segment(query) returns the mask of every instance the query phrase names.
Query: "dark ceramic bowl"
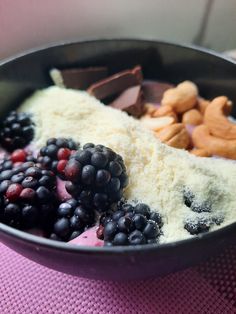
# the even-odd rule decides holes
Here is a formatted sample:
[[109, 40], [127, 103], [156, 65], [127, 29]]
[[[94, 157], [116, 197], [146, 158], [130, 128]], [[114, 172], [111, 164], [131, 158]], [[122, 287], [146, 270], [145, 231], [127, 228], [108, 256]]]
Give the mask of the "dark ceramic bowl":
[[[235, 63], [214, 53], [193, 47], [189, 47], [161, 42], [142, 40], [128, 40], [98, 40], [82, 42], [61, 44], [43, 49], [36, 50], [10, 59], [1, 63], [0, 68], [0, 116], [15, 107], [26, 97], [36, 89], [40, 89], [52, 85], [47, 72], [53, 67], [64, 67], [102, 65], [107, 65], [112, 73], [140, 64], [142, 65], [145, 79], [154, 79], [178, 83], [186, 79], [194, 81], [198, 86], [202, 96], [209, 98], [219, 95], [226, 95], [236, 103], [236, 67]], [[220, 252], [233, 242], [236, 242], [236, 222], [219, 230], [191, 239], [158, 246], [154, 245], [106, 248], [75, 246], [56, 242], [25, 233], [4, 225], [0, 223], [0, 240], [14, 250], [36, 262], [59, 271], [88, 278], [108, 280], [119, 280], [142, 279], [161, 276], [177, 271], [196, 264]], [[232, 113], [236, 116], [236, 112]]]

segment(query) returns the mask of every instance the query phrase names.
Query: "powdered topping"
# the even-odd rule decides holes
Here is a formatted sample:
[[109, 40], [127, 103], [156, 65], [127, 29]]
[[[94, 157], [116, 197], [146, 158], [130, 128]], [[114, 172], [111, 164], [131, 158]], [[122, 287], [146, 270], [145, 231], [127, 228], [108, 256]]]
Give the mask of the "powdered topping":
[[[184, 151], [171, 148], [160, 143], [153, 133], [142, 126], [140, 122], [129, 116], [125, 113], [106, 106], [85, 92], [64, 89], [56, 87], [52, 87], [37, 92], [25, 102], [19, 110], [31, 113], [35, 126], [35, 136], [32, 144], [39, 148], [44, 145], [48, 138], [55, 137], [71, 137], [82, 144], [90, 142], [107, 146], [123, 157], [127, 170], [130, 182], [124, 193], [126, 199], [131, 201], [135, 199], [148, 205], [162, 215], [164, 224], [162, 229], [163, 233], [160, 238], [160, 242], [168, 242], [183, 239], [192, 235], [184, 228], [186, 221], [200, 218], [199, 210], [194, 210], [185, 205], [184, 198], [184, 188], [187, 187], [194, 195], [199, 204], [208, 203], [211, 210], [206, 213], [210, 217], [223, 217], [220, 227], [226, 225], [236, 220], [234, 190], [236, 179], [236, 166], [229, 161], [216, 160], [196, 157], [191, 155]], [[210, 229], [219, 228], [218, 223], [211, 224]]]

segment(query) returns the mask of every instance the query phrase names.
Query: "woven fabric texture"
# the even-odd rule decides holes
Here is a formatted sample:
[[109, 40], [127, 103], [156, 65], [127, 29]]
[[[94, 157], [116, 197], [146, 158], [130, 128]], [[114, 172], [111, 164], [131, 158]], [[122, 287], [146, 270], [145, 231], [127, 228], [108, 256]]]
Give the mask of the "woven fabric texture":
[[89, 280], [75, 277], [51, 270], [32, 262], [0, 244], [0, 314], [33, 314], [38, 313], [49, 314], [60, 314], [97, 313], [101, 314], [114, 313], [118, 314], [131, 313], [182, 313], [186, 314], [191, 313], [195, 314], [206, 313], [219, 314], [236, 313], [236, 246], [229, 249], [222, 255], [198, 266], [160, 279], [139, 282], [121, 283]]

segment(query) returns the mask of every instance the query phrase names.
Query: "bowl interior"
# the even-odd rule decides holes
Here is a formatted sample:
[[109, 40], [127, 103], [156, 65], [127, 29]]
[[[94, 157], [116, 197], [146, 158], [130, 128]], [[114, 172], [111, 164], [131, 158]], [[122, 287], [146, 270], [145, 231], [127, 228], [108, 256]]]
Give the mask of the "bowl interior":
[[110, 74], [116, 73], [118, 71], [132, 67], [138, 64], [142, 66], [145, 79], [153, 79], [175, 83], [175, 84], [187, 79], [195, 82], [198, 86], [203, 97], [210, 98], [220, 94], [226, 95], [235, 102], [236, 98], [236, 92], [234, 88], [236, 81], [236, 70], [233, 62], [223, 58], [216, 54], [209, 53], [205, 50], [160, 42], [137, 40], [103, 40], [99, 41], [91, 41], [78, 43], [62, 44], [24, 54], [17, 58], [14, 57], [8, 62], [3, 61], [0, 70], [0, 99], [1, 103], [0, 114], [19, 104], [19, 102], [35, 90], [51, 85], [52, 83], [48, 74], [49, 70], [54, 67], [63, 68], [78, 66], [83, 67], [104, 65], [108, 66]]
[[[142, 66], [145, 79], [151, 79], [177, 83], [187, 79], [193, 81], [198, 85], [201, 96], [208, 98], [220, 95], [226, 95], [236, 103], [236, 67], [234, 63], [213, 53], [190, 47], [160, 42], [140, 40], [94, 40], [96, 41], [81, 42], [58, 45], [24, 54], [7, 61], [3, 61], [0, 67], [0, 116], [3, 117], [9, 110], [18, 106], [22, 100], [36, 90], [52, 85], [49, 75], [49, 70], [54, 67], [63, 68], [78, 66], [82, 67], [93, 66], [108, 66], [110, 74], [132, 67], [138, 64]], [[73, 247], [69, 248], [65, 243], [59, 245], [52, 241], [36, 238], [0, 224], [0, 233], [2, 241], [22, 254], [44, 265], [63, 271], [78, 275], [94, 278], [112, 279], [116, 277], [115, 270], [112, 266], [117, 252], [119, 256], [117, 261], [120, 272], [119, 276], [130, 273], [130, 278], [144, 278], [164, 274], [190, 265], [199, 260], [204, 251], [204, 257], [210, 256], [217, 247], [213, 247], [215, 239], [219, 240], [218, 249], [234, 236], [235, 226], [224, 228], [211, 235], [202, 236], [197, 239], [178, 242], [158, 247], [150, 246], [145, 249], [140, 248], [116, 249], [101, 249]], [[110, 271], [104, 272], [104, 263]], [[144, 273], [140, 274], [140, 267], [144, 268]], [[152, 258], [156, 258], [156, 263], [150, 262]], [[80, 270], [74, 266], [79, 264]], [[236, 116], [236, 110], [231, 114]], [[159, 270], [155, 265], [159, 263]], [[149, 267], [145, 266], [149, 261]]]

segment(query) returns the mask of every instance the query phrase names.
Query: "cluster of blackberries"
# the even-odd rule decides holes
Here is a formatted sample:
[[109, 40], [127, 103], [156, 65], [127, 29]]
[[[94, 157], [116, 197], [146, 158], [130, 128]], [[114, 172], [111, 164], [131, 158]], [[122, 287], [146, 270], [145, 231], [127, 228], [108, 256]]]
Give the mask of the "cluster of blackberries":
[[36, 226], [43, 227], [45, 230], [49, 228], [53, 221], [54, 217], [56, 198], [56, 178], [53, 172], [40, 168], [40, 166], [33, 161], [17, 162], [15, 163], [10, 160], [3, 160], [1, 164], [0, 181], [0, 193], [1, 205], [0, 213], [1, 221], [11, 226], [21, 229], [26, 229], [36, 227]]
[[29, 114], [22, 112], [18, 113], [14, 111], [11, 111], [7, 117], [5, 119], [2, 124], [2, 126], [0, 132], [0, 142], [2, 146], [3, 147], [7, 150], [11, 152], [16, 149], [25, 147], [33, 138], [34, 134], [34, 126]]
[[40, 153], [38, 158], [38, 162], [46, 169], [51, 170], [63, 179], [64, 179], [64, 169], [70, 156], [73, 151], [77, 150], [79, 146], [76, 142], [71, 139], [63, 138], [52, 138], [48, 139], [45, 146], [44, 146], [40, 149]]
[[100, 220], [100, 225], [97, 231], [97, 238], [104, 240], [105, 246], [114, 246], [141, 245], [146, 244], [157, 243], [159, 237], [161, 233], [161, 228], [163, 225], [162, 219], [159, 213], [150, 210], [149, 206], [145, 204], [141, 203], [134, 205], [125, 202], [121, 202], [115, 212], [102, 216]]
[[[10, 156], [3, 159], [0, 165], [0, 220], [9, 225], [21, 229], [27, 229], [35, 227], [41, 227], [50, 234], [50, 238], [58, 240], [67, 241], [77, 236], [87, 228], [95, 223], [95, 216], [96, 212], [103, 212], [110, 209], [112, 205], [117, 203], [121, 198], [123, 194], [123, 189], [128, 185], [128, 178], [123, 160], [120, 156], [110, 149], [102, 145], [86, 144], [83, 148], [78, 150], [78, 146], [72, 139], [58, 138], [51, 138], [41, 150], [37, 159], [20, 149], [14, 151]], [[60, 175], [62, 179], [67, 180], [66, 185], [67, 190], [74, 198], [59, 205], [59, 201], [56, 194], [56, 175]]]
[[95, 222], [95, 215], [94, 211], [83, 207], [80, 202], [74, 199], [69, 200], [60, 204], [56, 212], [56, 217], [55, 222], [53, 226], [53, 231], [49, 238], [61, 241], [68, 241], [73, 239], [81, 234], [87, 227], [92, 226]]
[[[147, 205], [141, 203], [133, 205], [121, 200], [123, 196], [123, 190], [128, 184], [128, 177], [122, 157], [109, 148], [102, 145], [96, 145], [91, 143], [85, 144], [82, 149], [72, 139], [60, 138], [50, 138], [40, 152], [36, 159], [21, 149], [15, 150], [10, 156], [3, 159], [0, 163], [0, 221], [12, 226], [23, 230], [38, 227], [42, 228], [48, 234], [51, 239], [62, 241], [68, 241], [80, 235], [87, 228], [95, 224], [96, 215], [101, 213], [100, 224], [97, 234], [100, 239], [104, 239], [105, 245], [132, 245], [157, 243], [161, 233], [162, 221], [161, 217], [158, 213], [151, 211]], [[28, 114], [12, 112], [4, 122], [0, 138], [3, 146], [11, 151], [17, 148], [26, 146], [33, 137], [33, 125]], [[66, 190], [73, 198], [60, 204], [56, 191], [56, 175], [66, 181]]]
[[89, 143], [83, 146], [83, 149], [80, 149], [73, 154], [71, 156], [64, 170], [65, 177], [67, 181], [66, 186], [67, 192], [80, 201], [82, 205], [88, 208], [96, 208], [97, 211], [102, 212], [108, 210], [113, 204], [118, 202], [123, 197], [123, 189], [128, 185], [128, 178], [122, 157], [109, 148], [102, 145], [96, 145]]

